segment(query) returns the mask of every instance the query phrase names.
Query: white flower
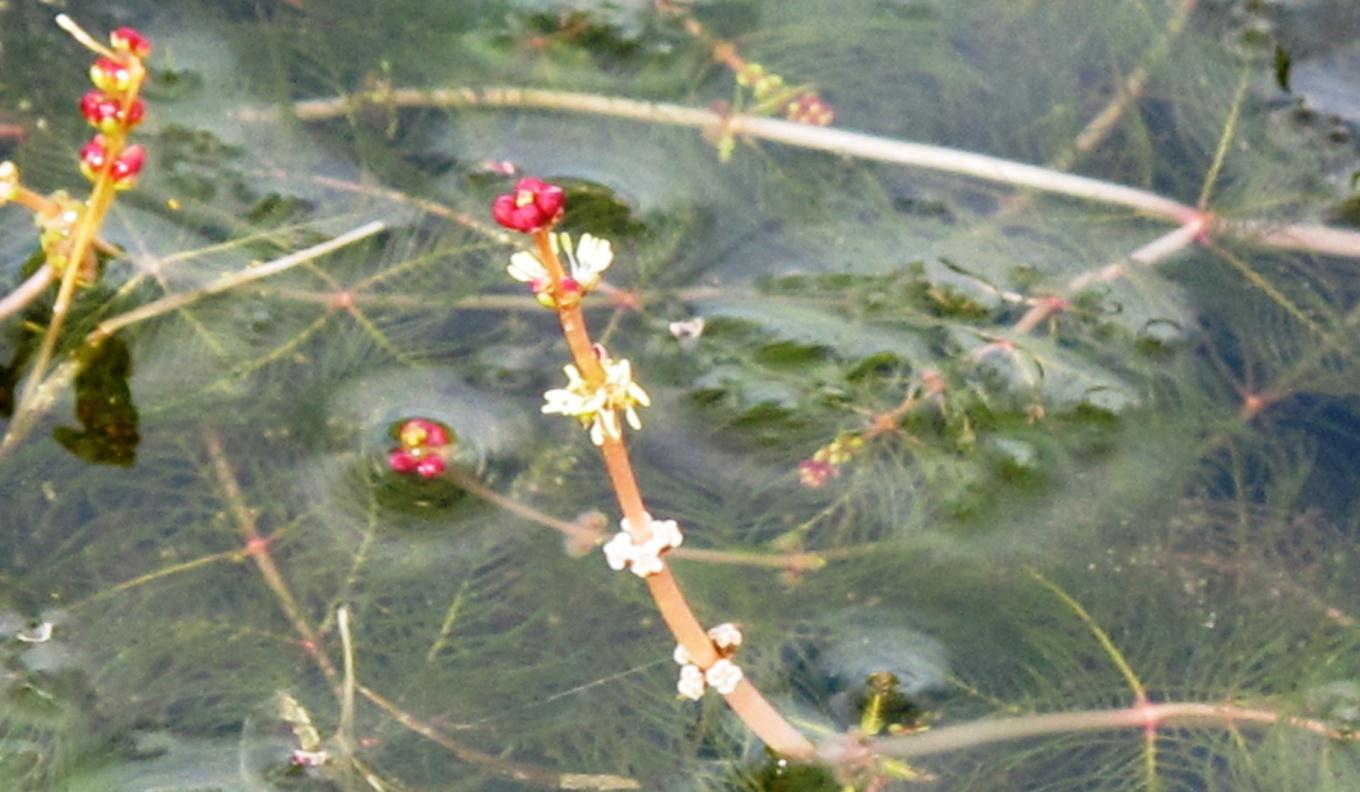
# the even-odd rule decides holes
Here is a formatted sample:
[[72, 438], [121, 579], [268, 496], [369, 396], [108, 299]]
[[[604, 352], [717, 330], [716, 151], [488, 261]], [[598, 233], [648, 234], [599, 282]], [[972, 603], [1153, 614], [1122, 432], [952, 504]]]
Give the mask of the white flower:
[[731, 623], [723, 623], [710, 629], [707, 634], [716, 646], [721, 650], [730, 650], [739, 647], [744, 639], [740, 629]]
[[554, 238], [554, 250], [558, 247], [557, 241], [560, 237], [560, 247], [568, 261], [571, 276], [581, 287], [585, 291], [589, 291], [600, 283], [603, 272], [611, 265], [613, 258], [612, 246], [609, 240], [587, 234], [583, 234], [574, 249], [569, 234], [563, 233]]
[[665, 520], [661, 521], [649, 521], [648, 530], [651, 534], [648, 543], [656, 543], [666, 549], [678, 547], [683, 543], [683, 535], [675, 520]]
[[586, 382], [574, 364], [563, 367], [568, 379], [567, 387], [547, 391], [542, 412], [546, 414], [560, 414], [577, 418], [584, 425], [589, 426], [591, 440], [596, 445], [603, 445], [605, 438], [621, 439], [622, 433], [617, 413], [623, 411], [628, 425], [636, 430], [642, 428], [636, 406], [650, 406], [650, 396], [632, 379], [631, 364], [626, 360], [615, 361], [602, 352], [600, 362], [605, 380], [596, 388]]
[[569, 381], [565, 388], [548, 390], [544, 395], [545, 403], [541, 410], [545, 414], [558, 414], [578, 418], [584, 422], [592, 420], [604, 404], [605, 394], [604, 389], [592, 389], [584, 380], [575, 366], [568, 364], [563, 369]]
[[639, 551], [638, 556], [632, 563], [631, 570], [635, 575], [645, 578], [651, 575], [660, 573], [664, 568], [664, 563], [658, 554], [654, 553], [648, 553], [645, 548]]
[[[611, 413], [615, 410], [624, 410], [628, 425], [635, 430], [640, 430], [642, 426], [636, 409], [636, 405], [651, 406], [650, 396], [632, 379], [631, 364], [627, 359], [615, 361], [606, 356], [600, 361], [606, 376], [604, 389], [607, 393], [606, 403]], [[608, 419], [609, 424], [605, 427], [616, 440], [620, 435], [616, 417], [611, 414]], [[595, 444], [602, 444], [602, 439]]]
[[705, 673], [694, 664], [686, 664], [681, 668], [677, 685], [677, 690], [680, 696], [688, 699], [695, 700], [701, 699], [705, 691]]
[[621, 571], [635, 560], [638, 554], [631, 536], [625, 532], [620, 532], [604, 545], [603, 549], [610, 567], [616, 571]]
[[549, 279], [549, 273], [536, 256], [527, 251], [522, 251], [512, 254], [511, 263], [507, 268], [508, 274], [517, 281], [532, 284], [541, 283]]
[[743, 677], [743, 673], [737, 665], [726, 659], [719, 659], [704, 674], [706, 682], [721, 694], [727, 695], [733, 692]]
[[674, 661], [679, 665], [683, 666], [691, 663], [692, 661], [687, 650], [686, 650], [682, 644], [677, 644], [672, 656]]
[[649, 515], [645, 515], [649, 535], [648, 539], [640, 544], [635, 541], [631, 532], [631, 524], [625, 516], [619, 521], [624, 530], [615, 535], [604, 547], [608, 563], [616, 571], [626, 567], [641, 578], [661, 572], [664, 568], [662, 557], [664, 552], [683, 543], [683, 535], [674, 520], [653, 521]]
[[[583, 292], [588, 292], [600, 283], [604, 271], [611, 265], [613, 258], [612, 245], [608, 240], [588, 234], [582, 235], [578, 244], [574, 246], [570, 235], [566, 233], [549, 235], [552, 250], [566, 258], [569, 277], [577, 283]], [[507, 271], [514, 280], [531, 284], [542, 283], [549, 279], [548, 270], [536, 253], [529, 251], [520, 251], [513, 254]]]

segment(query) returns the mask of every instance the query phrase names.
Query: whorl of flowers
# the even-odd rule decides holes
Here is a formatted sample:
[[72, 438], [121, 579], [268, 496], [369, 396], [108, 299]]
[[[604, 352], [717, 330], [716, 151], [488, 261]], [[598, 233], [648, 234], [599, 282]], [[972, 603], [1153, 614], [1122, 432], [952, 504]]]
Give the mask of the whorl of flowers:
[[563, 368], [568, 380], [566, 387], [547, 391], [542, 409], [543, 414], [558, 414], [575, 418], [590, 430], [590, 438], [595, 445], [603, 445], [605, 438], [620, 439], [622, 435], [619, 412], [634, 430], [642, 429], [637, 407], [651, 405], [650, 397], [632, 378], [631, 364], [626, 360], [613, 360], [602, 348], [596, 347], [605, 380], [596, 386], [586, 381], [575, 365], [568, 365]]
[[617, 571], [628, 569], [641, 578], [661, 572], [664, 567], [662, 556], [669, 550], [682, 545], [683, 535], [674, 520], [657, 521], [646, 515], [648, 539], [640, 544], [634, 538], [635, 530], [626, 516], [620, 522], [622, 530], [603, 546], [609, 567]]
[[743, 641], [741, 630], [731, 623], [725, 623], [710, 629], [707, 633], [719, 658], [705, 670], [696, 665], [683, 645], [677, 645], [671, 658], [681, 667], [677, 687], [678, 694], [685, 699], [698, 700], [709, 686], [724, 696], [734, 692], [743, 677], [743, 671], [730, 658]]

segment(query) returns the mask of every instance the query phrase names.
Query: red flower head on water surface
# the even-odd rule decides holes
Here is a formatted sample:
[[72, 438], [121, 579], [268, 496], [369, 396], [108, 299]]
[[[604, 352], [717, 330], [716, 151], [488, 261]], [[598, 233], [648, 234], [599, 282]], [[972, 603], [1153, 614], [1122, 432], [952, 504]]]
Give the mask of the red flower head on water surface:
[[447, 468], [441, 451], [451, 443], [451, 433], [439, 423], [415, 417], [402, 423], [397, 433], [399, 446], [389, 452], [388, 461], [390, 469], [398, 473], [415, 473], [426, 479], [434, 478]]
[[519, 181], [512, 192], [498, 197], [493, 204], [492, 213], [495, 220], [502, 226], [523, 233], [530, 233], [551, 225], [563, 211], [564, 195], [562, 188], [535, 178], [524, 178]]

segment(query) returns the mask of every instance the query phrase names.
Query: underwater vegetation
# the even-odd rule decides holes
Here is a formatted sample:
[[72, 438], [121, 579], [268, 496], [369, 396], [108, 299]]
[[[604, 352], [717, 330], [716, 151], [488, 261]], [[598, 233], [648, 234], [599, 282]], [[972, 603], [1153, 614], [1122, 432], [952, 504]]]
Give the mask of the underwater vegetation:
[[1343, 0], [1275, 4], [1230, 0], [845, 0], [596, 0], [127, 2], [0, 3], [0, 789], [21, 790], [890, 790], [1348, 790], [1360, 787], [1359, 378], [1353, 368], [1359, 319], [1360, 9]]

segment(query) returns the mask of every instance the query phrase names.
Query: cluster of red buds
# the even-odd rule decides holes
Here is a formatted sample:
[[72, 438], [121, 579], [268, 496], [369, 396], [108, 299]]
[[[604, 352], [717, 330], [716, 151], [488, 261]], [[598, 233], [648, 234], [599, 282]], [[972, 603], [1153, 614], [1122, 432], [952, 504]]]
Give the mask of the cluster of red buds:
[[803, 460], [798, 466], [799, 481], [804, 487], [819, 488], [830, 480], [839, 476], [840, 468], [850, 461], [856, 452], [864, 446], [864, 438], [859, 434], [847, 432], [840, 434], [831, 442], [818, 449], [810, 459]]
[[452, 440], [452, 434], [445, 426], [426, 419], [414, 418], [401, 423], [395, 432], [399, 445], [390, 451], [388, 457], [389, 468], [394, 472], [404, 474], [414, 473], [428, 480], [442, 473], [446, 467], [444, 455]]
[[768, 111], [782, 112], [789, 121], [818, 126], [827, 126], [834, 122], [835, 112], [816, 91], [809, 87], [787, 87], [783, 78], [779, 74], [769, 73], [760, 63], [745, 63], [737, 73], [736, 80], [739, 85], [750, 88], [758, 106], [765, 106]]
[[833, 109], [814, 91], [806, 91], [798, 95], [785, 105], [785, 114], [787, 119], [796, 123], [820, 126], [828, 126], [833, 123], [835, 117]]
[[79, 160], [82, 173], [93, 182], [107, 172], [115, 189], [127, 189], [135, 183], [145, 161], [145, 150], [141, 145], [125, 145], [125, 136], [139, 124], [145, 113], [144, 103], [139, 94], [145, 71], [143, 60], [152, 52], [148, 40], [136, 30], [125, 27], [114, 30], [110, 35], [111, 48], [96, 59], [89, 72], [95, 88], [84, 95], [80, 103], [81, 114], [99, 132], [80, 149]]

